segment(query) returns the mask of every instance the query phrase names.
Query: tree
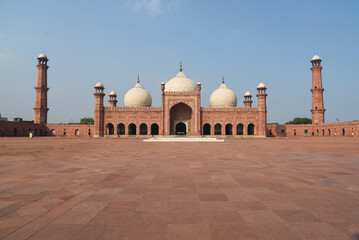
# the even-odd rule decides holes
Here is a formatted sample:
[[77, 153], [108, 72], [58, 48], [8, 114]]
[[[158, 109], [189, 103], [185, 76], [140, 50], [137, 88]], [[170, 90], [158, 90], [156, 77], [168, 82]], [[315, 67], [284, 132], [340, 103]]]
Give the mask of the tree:
[[295, 118], [291, 121], [290, 121], [285, 124], [312, 124], [312, 119], [303, 117], [304, 118], [297, 117]]
[[94, 119], [92, 118], [82, 118], [81, 117], [80, 124], [94, 124]]

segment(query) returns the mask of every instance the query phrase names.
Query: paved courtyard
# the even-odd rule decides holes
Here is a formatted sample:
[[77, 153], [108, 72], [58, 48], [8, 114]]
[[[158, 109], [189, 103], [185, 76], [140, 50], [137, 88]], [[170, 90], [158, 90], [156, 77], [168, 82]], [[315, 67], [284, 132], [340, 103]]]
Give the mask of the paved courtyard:
[[0, 239], [119, 239], [123, 240], [140, 239], [183, 239], [187, 240], [214, 239], [293, 240], [298, 239], [317, 240], [359, 239], [359, 138], [279, 138], [230, 140], [223, 143], [144, 143], [139, 139], [75, 139], [53, 138], [0, 138]]

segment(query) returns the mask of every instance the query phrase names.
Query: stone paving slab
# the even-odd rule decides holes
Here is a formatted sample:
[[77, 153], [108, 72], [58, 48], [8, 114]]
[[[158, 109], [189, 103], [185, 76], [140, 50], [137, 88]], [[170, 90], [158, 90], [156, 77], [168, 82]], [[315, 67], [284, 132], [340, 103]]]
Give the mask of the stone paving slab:
[[359, 239], [359, 138], [301, 138], [229, 139], [222, 143], [198, 143], [144, 142], [140, 139], [125, 139], [107, 138], [103, 139], [59, 138], [0, 138], [0, 239], [164, 239], [168, 240], [179, 239], [253, 239], [258, 240], [303, 239]]

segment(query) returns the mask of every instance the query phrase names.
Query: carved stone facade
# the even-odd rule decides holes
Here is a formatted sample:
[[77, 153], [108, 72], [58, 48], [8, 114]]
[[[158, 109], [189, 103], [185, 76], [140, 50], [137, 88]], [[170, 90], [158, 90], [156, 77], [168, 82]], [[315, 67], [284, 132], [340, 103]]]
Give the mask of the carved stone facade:
[[[114, 107], [113, 101], [118, 101], [110, 94], [109, 107], [102, 106], [104, 96], [103, 91], [104, 88], [95, 87], [95, 123], [94, 127], [95, 137], [108, 136], [142, 136], [159, 135], [163, 136], [178, 135], [201, 136], [201, 135], [242, 136], [252, 135], [262, 137], [266, 137], [266, 120], [267, 116], [266, 101], [266, 87], [258, 87], [258, 101], [260, 105], [257, 107], [201, 107], [201, 84], [198, 82], [196, 91], [185, 91], [181, 92], [171, 91], [167, 91], [164, 83], [161, 84], [162, 96], [162, 107]], [[251, 96], [245, 99], [245, 101], [251, 101]], [[102, 95], [98, 95], [101, 90]], [[103, 108], [103, 112], [99, 110]]]

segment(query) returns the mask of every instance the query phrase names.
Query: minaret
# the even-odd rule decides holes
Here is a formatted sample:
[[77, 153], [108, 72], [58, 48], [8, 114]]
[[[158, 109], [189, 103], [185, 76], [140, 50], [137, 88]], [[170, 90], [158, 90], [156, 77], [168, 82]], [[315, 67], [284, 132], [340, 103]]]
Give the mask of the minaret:
[[95, 100], [95, 104], [94, 123], [94, 137], [103, 137], [104, 135], [104, 107], [103, 102], [105, 94], [104, 93], [104, 87], [102, 83], [100, 82], [98, 82], [95, 87], [95, 94], [94, 92]]
[[37, 82], [35, 89], [36, 93], [35, 102], [35, 107], [33, 108], [34, 112], [34, 123], [45, 124], [47, 124], [47, 113], [49, 109], [47, 107], [47, 93], [49, 89], [47, 86], [47, 69], [49, 68], [47, 65], [48, 60], [47, 56], [43, 53], [42, 53], [38, 56], [38, 60], [37, 69], [38, 69]]
[[109, 106], [112, 107], [116, 107], [117, 103], [118, 102], [116, 98], [117, 98], [117, 94], [113, 91], [109, 94], [109, 99], [108, 103], [109, 101]]
[[252, 103], [253, 101], [251, 100], [252, 96], [250, 92], [248, 91], [247, 91], [244, 96], [244, 99], [246, 100], [243, 101], [245, 105], [245, 107], [252, 107]]
[[323, 95], [324, 88], [322, 88], [322, 82], [321, 69], [322, 71], [321, 61], [322, 61], [318, 55], [315, 55], [312, 59], [311, 64], [312, 62], [312, 69], [311, 67], [312, 75], [312, 86], [311, 90], [312, 94], [312, 107], [311, 111], [312, 113], [312, 124], [316, 125], [325, 123], [324, 122], [324, 111], [325, 113]]
[[267, 117], [266, 98], [267, 97], [266, 90], [267, 89], [266, 86], [262, 83], [260, 83], [257, 88], [258, 94], [257, 92], [258, 104], [258, 126], [256, 126], [257, 131], [255, 134], [255, 135], [266, 136], [267, 122]]

